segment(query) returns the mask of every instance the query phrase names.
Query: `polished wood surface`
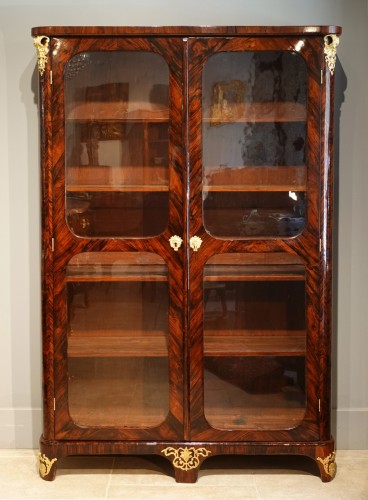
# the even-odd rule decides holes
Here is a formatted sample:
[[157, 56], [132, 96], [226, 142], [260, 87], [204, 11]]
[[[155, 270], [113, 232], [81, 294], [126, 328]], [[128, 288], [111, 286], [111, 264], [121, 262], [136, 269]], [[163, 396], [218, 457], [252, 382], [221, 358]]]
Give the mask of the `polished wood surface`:
[[[204, 447], [212, 454], [304, 454], [316, 460], [323, 481], [333, 477], [318, 459], [332, 456], [334, 445], [330, 432], [331, 255], [332, 207], [333, 78], [326, 67], [323, 52], [323, 35], [342, 32], [338, 26], [297, 27], [41, 27], [32, 29], [32, 35], [50, 36], [51, 49], [45, 74], [40, 78], [41, 100], [41, 156], [42, 178], [44, 427], [40, 450], [50, 458], [88, 454], [162, 454], [166, 448]], [[244, 108], [236, 123], [306, 122], [306, 165], [233, 166], [225, 173], [216, 165], [205, 167], [207, 176], [203, 186], [202, 124], [215, 125], [219, 122], [202, 113], [202, 74], [205, 63], [213, 55], [225, 51], [297, 51], [307, 64], [307, 106], [285, 103], [256, 103]], [[70, 58], [79, 53], [89, 51], [114, 51], [153, 52], [162, 56], [170, 68], [170, 108], [156, 112], [141, 108], [127, 114], [110, 104], [87, 103], [64, 115], [64, 69]], [[90, 407], [83, 408], [83, 400], [74, 415], [69, 408], [71, 394], [68, 379], [68, 362], [84, 362], [98, 358], [160, 360], [167, 359], [169, 383], [168, 412], [147, 413], [140, 426], [132, 408], [132, 417], [106, 421], [102, 410], [94, 417]], [[256, 395], [261, 406], [250, 406], [247, 424], [232, 418], [233, 404], [228, 407], [222, 403], [206, 416], [204, 396], [204, 367], [218, 359], [225, 369], [232, 359], [260, 359], [274, 356], [305, 362], [305, 405], [291, 409], [275, 396], [263, 419], [258, 419], [269, 394]], [[168, 336], [147, 329], [147, 335], [136, 335], [136, 330], [101, 330], [69, 331], [66, 287], [127, 282], [165, 283], [169, 289]], [[72, 165], [65, 169], [65, 122], [86, 122], [92, 117], [97, 122], [135, 122], [140, 128], [150, 123], [169, 123], [169, 167], [147, 164], [121, 166], [121, 182], [114, 182], [103, 165]], [[234, 331], [224, 328], [219, 319], [216, 329], [208, 326], [204, 337], [204, 301], [206, 286], [234, 281], [265, 283], [291, 282], [305, 286], [306, 302], [306, 328], [247, 329]], [[305, 225], [294, 237], [279, 236], [214, 237], [206, 231], [203, 216], [203, 194], [281, 192], [304, 192], [307, 197]], [[106, 234], [75, 234], [65, 216], [65, 193], [91, 197], [99, 208], [94, 217], [101, 217], [98, 228], [103, 228], [108, 212], [101, 203], [102, 198], [115, 192], [129, 196], [150, 192], [162, 196], [169, 194], [167, 227], [158, 235], [143, 237], [112, 235], [106, 222]], [[134, 265], [133, 254], [150, 255], [141, 269], [133, 273], [120, 272], [114, 260], [117, 253], [130, 255], [130, 265]], [[119, 207], [109, 218], [127, 224], [141, 219], [135, 209]], [[195, 481], [203, 456], [191, 471], [174, 469], [177, 481]], [[203, 244], [197, 253], [189, 248], [189, 238], [199, 235]], [[169, 237], [179, 235], [184, 241], [178, 252], [170, 248]], [[76, 401], [94, 387], [80, 383], [74, 395]], [[79, 260], [79, 255], [103, 256], [97, 263]], [[162, 215], [147, 198], [152, 205], [150, 225]], [[52, 480], [56, 470], [55, 463], [44, 479]], [[103, 380], [100, 385], [103, 394], [109, 389]], [[130, 185], [123, 184], [124, 175], [129, 175]], [[86, 424], [82, 423], [87, 411], [90, 416]], [[53, 73], [52, 86], [48, 75], [51, 68]], [[216, 223], [216, 211], [209, 217]]]
[[136, 27], [130, 26], [60, 26], [62, 27], [52, 26], [36, 27], [32, 29], [32, 36], [42, 35], [59, 36], [76, 36], [80, 37], [93, 36], [105, 36], [134, 35], [138, 36], [161, 35], [171, 36], [200, 35], [216, 35], [220, 36], [227, 35], [249, 35], [262, 36], [266, 35], [283, 36], [315, 36], [326, 35], [334, 33], [341, 34], [341, 27], [331, 26], [226, 26], [170, 26], [146, 27], [140, 26]]
[[241, 166], [237, 167], [232, 167], [225, 170], [217, 167], [207, 167], [205, 171], [205, 183], [202, 190], [206, 192], [213, 191], [225, 192], [228, 191], [261, 191], [265, 192], [276, 191], [306, 191], [306, 168], [303, 166], [264, 166], [260, 167], [252, 166]]
[[[233, 335], [231, 331], [226, 335], [222, 335], [217, 331], [212, 334], [208, 331], [204, 345], [204, 356], [275, 356], [301, 356], [305, 355], [305, 337], [303, 332], [290, 334], [286, 332], [270, 335], [255, 335], [255, 332]], [[134, 336], [134, 331], [130, 336], [125, 332], [116, 332], [112, 338], [108, 330], [105, 334], [99, 330], [98, 333], [89, 332], [81, 336], [74, 334], [69, 337], [68, 344], [68, 357], [129, 357], [133, 356], [154, 357], [167, 356], [167, 341], [164, 336], [150, 335], [145, 337], [139, 336]]]

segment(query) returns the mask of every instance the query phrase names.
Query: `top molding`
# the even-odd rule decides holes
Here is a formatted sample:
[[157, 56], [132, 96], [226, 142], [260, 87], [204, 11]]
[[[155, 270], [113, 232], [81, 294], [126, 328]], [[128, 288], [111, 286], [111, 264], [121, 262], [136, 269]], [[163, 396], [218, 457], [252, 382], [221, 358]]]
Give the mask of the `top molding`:
[[340, 35], [342, 30], [340, 26], [161, 26], [147, 27], [141, 26], [77, 26], [48, 26], [44, 27], [36, 27], [32, 28], [32, 36], [50, 36], [55, 37], [84, 36], [124, 36], [128, 35], [133, 36], [185, 36], [198, 35], [225, 36], [249, 35], [266, 36], [324, 36], [332, 34]]

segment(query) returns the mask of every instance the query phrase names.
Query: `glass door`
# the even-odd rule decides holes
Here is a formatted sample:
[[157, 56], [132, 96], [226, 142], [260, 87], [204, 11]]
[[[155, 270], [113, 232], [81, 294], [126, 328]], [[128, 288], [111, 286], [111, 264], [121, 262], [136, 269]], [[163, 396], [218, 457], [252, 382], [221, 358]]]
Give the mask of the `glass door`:
[[[319, 107], [318, 95], [310, 95], [315, 83], [308, 72], [308, 52], [304, 40], [258, 39], [210, 39], [206, 45], [193, 41], [191, 48], [201, 71], [193, 72], [190, 85], [202, 89], [192, 103], [191, 148], [192, 167], [191, 200], [191, 236], [201, 237], [202, 246], [191, 251], [190, 275], [192, 295], [191, 326], [191, 368], [194, 373], [191, 391], [192, 438], [221, 440], [234, 439], [273, 439], [305, 432], [312, 440], [318, 433], [316, 413], [318, 405], [307, 378], [308, 363], [316, 363], [311, 351], [311, 333], [315, 327], [309, 311], [312, 303], [318, 308], [318, 299], [310, 296], [310, 269], [318, 260], [318, 241], [312, 233], [318, 232], [318, 223], [313, 216], [318, 210], [318, 162], [314, 150], [314, 133], [319, 134], [318, 123], [309, 125], [310, 111]], [[196, 104], [202, 108], [201, 120], [195, 120]], [[199, 175], [202, 181], [200, 189], [196, 189]], [[307, 243], [309, 255], [301, 248]]]
[[54, 59], [54, 88], [61, 89], [55, 94], [58, 108], [54, 125], [56, 149], [64, 153], [56, 158], [54, 191], [55, 217], [56, 307], [58, 311], [55, 328], [57, 341], [56, 360], [56, 430], [59, 438], [112, 439], [173, 439], [182, 436], [183, 414], [183, 347], [183, 254], [172, 249], [168, 240], [175, 234], [183, 235], [184, 221], [175, 215], [183, 212], [183, 156], [177, 132], [182, 122], [182, 100], [174, 92], [183, 85], [182, 68], [174, 63], [173, 51], [181, 54], [181, 44], [174, 40], [157, 41], [142, 39], [125, 39], [87, 39], [77, 44], [72, 40], [61, 40]]
[[65, 70], [65, 110], [66, 214], [69, 229], [78, 236], [97, 237], [147, 237], [160, 235], [166, 228], [168, 223], [169, 184], [169, 67], [162, 56], [151, 52], [116, 51], [112, 52], [86, 52], [77, 54], [68, 61]]

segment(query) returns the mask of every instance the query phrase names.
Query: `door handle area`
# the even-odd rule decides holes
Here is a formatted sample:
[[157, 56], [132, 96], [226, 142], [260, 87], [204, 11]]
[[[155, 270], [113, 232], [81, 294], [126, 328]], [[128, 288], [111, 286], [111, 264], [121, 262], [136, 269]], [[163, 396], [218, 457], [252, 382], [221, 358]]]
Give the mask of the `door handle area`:
[[202, 240], [201, 238], [197, 236], [194, 236], [190, 238], [190, 245], [191, 249], [196, 253], [202, 244]]
[[182, 244], [183, 241], [181, 237], [176, 235], [174, 235], [169, 238], [169, 240], [170, 246], [175, 250], [173, 251], [178, 251], [178, 250]]

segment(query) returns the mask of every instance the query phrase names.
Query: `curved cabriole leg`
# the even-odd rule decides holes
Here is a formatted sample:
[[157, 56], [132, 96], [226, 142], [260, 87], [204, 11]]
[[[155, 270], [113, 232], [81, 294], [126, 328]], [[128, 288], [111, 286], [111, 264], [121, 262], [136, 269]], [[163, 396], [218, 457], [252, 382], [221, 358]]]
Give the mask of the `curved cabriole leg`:
[[53, 458], [51, 459], [49, 458], [44, 454], [40, 452], [38, 455], [39, 463], [39, 473], [42, 479], [46, 480], [47, 481], [53, 481], [55, 478], [57, 466], [57, 458]]
[[171, 447], [165, 448], [160, 452], [171, 460], [174, 467], [175, 476], [176, 482], [187, 483], [193, 483], [197, 481], [198, 474], [201, 464], [206, 457], [208, 457], [211, 452], [204, 448], [198, 448], [191, 446], [193, 447], [181, 447], [177, 448]]
[[320, 472], [321, 478], [323, 482], [329, 482], [335, 477], [336, 473], [336, 468], [337, 468], [335, 460], [335, 452], [331, 452], [330, 454], [324, 457], [316, 456], [316, 462], [318, 466]]

